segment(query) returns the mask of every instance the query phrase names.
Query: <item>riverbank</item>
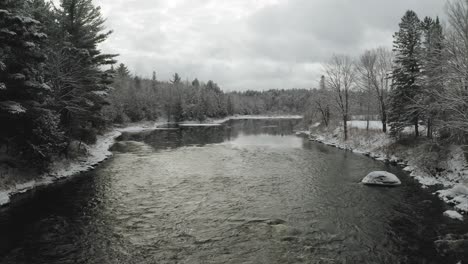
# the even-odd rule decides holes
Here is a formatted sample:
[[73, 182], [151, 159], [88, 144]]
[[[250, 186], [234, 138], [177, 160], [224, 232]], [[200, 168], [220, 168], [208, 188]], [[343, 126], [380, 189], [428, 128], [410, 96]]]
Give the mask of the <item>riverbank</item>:
[[311, 140], [341, 149], [368, 156], [376, 160], [399, 165], [421, 184], [423, 188], [433, 187], [438, 190], [433, 193], [451, 206], [453, 206], [454, 210], [449, 210], [445, 215], [454, 219], [463, 220], [462, 214], [468, 214], [468, 165], [462, 147], [454, 145], [444, 148], [440, 148], [423, 139], [418, 140], [410, 139], [398, 142], [378, 130], [379, 127], [373, 127], [367, 132], [359, 121], [354, 124], [352, 120], [349, 125], [351, 128], [349, 132], [349, 140], [345, 141], [342, 138], [341, 128], [325, 128], [318, 126], [311, 127], [310, 131], [302, 132], [308, 136]]
[[[52, 163], [49, 173], [38, 174], [26, 168], [17, 169], [5, 167], [0, 170], [1, 179], [0, 186], [0, 206], [7, 205], [12, 197], [19, 194], [25, 193], [34, 189], [52, 184], [59, 181], [69, 178], [80, 173], [92, 170], [99, 164], [109, 158], [112, 154], [109, 150], [119, 136], [123, 133], [135, 133], [160, 129], [164, 129], [170, 124], [166, 121], [159, 121], [155, 122], [143, 122], [127, 124], [123, 126], [111, 128], [108, 132], [98, 136], [95, 144], [91, 145], [80, 144], [86, 154], [70, 159], [58, 159]], [[182, 122], [178, 125], [187, 126], [218, 126], [230, 120], [261, 119], [301, 119], [304, 117], [298, 115], [268, 116], [264, 115], [252, 116], [234, 116], [221, 119], [209, 119], [202, 123], [196, 122]]]

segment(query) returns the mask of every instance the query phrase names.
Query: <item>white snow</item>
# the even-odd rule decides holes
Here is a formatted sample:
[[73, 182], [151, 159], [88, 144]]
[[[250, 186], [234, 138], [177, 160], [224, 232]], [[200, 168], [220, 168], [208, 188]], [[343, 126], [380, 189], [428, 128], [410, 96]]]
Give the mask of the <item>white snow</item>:
[[463, 216], [459, 213], [456, 211], [450, 210], [448, 210], [444, 212], [443, 215], [453, 219], [463, 221]]
[[9, 191], [2, 191], [4, 192], [0, 192], [0, 206], [4, 205], [9, 203], [10, 200], [9, 195]]
[[369, 173], [362, 181], [363, 184], [370, 185], [390, 186], [394, 186], [401, 185], [401, 182], [396, 175], [393, 174], [385, 171], [376, 171]]
[[33, 180], [28, 182], [20, 184], [16, 184], [15, 189], [16, 189], [18, 193], [23, 193], [29, 190], [33, 189], [36, 183], [37, 182]]
[[322, 123], [318, 122], [314, 124], [310, 127], [312, 128], [316, 128], [320, 126], [321, 124]]
[[93, 93], [99, 96], [108, 96], [108, 92], [106, 91], [93, 91]]
[[300, 115], [279, 115], [275, 116], [259, 115], [238, 115], [236, 116], [228, 117], [227, 120], [239, 120], [266, 119], [301, 119], [304, 117]]
[[310, 131], [296, 131], [295, 134], [299, 136], [303, 135], [304, 136], [310, 136], [311, 132], [310, 134]]
[[464, 184], [458, 184], [453, 187], [449, 189], [437, 191], [436, 194], [437, 194], [445, 201], [450, 204], [451, 204], [455, 205], [455, 209], [456, 209], [462, 212], [468, 212], [468, 186]]
[[[348, 121], [347, 123], [350, 128], [366, 129], [367, 127], [367, 121], [362, 121], [354, 120], [352, 121]], [[376, 130], [381, 130], [383, 125], [381, 121], [369, 121], [369, 129]]]
[[[364, 130], [367, 129], [367, 121], [356, 120], [352, 120], [347, 122], [349, 128], [355, 128]], [[382, 121], [370, 120], [369, 123], [369, 129], [372, 130], [382, 130], [383, 126]], [[408, 126], [403, 129], [403, 133], [408, 134], [414, 133], [414, 126]], [[427, 128], [423, 125], [419, 125], [419, 132], [421, 133], [425, 133], [426, 129]], [[390, 129], [390, 125], [387, 125], [387, 128]]]
[[221, 124], [215, 123], [181, 123], [183, 124], [179, 124], [179, 126], [184, 127], [206, 127], [221, 126]]
[[12, 114], [19, 114], [24, 113], [26, 112], [26, 108], [25, 108], [20, 104], [16, 102], [10, 101], [3, 101], [5, 102], [0, 102], [0, 108], [1, 108], [8, 112]]
[[304, 116], [296, 115], [280, 115], [276, 116], [258, 115], [235, 115], [237, 116], [232, 116], [221, 119], [208, 119], [207, 121], [200, 123], [201, 122], [191, 121], [184, 122], [179, 124], [179, 126], [218, 126], [230, 120], [252, 120], [267, 119], [265, 120], [272, 119], [302, 119], [303, 117]]

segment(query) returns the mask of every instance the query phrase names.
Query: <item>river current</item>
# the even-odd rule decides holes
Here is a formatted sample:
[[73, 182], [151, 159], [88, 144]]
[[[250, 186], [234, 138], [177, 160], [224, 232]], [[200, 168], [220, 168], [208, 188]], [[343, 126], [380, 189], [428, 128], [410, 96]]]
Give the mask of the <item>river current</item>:
[[[293, 134], [300, 124], [301, 120], [234, 120], [217, 127], [191, 127], [123, 134], [112, 148], [114, 156], [93, 171], [31, 194], [0, 211], [0, 263], [195, 263], [455, 263], [436, 254], [433, 242], [440, 235], [458, 227], [450, 220], [443, 217], [444, 205], [399, 169], [364, 157], [315, 143]], [[404, 184], [398, 188], [378, 188], [365, 186], [359, 183], [366, 174], [375, 170], [387, 170], [399, 176]]]

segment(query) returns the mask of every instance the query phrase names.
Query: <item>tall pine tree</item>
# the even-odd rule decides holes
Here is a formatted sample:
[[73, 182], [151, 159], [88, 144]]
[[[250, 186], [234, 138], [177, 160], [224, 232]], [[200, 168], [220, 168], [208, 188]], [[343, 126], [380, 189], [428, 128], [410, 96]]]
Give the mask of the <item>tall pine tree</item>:
[[0, 1], [0, 117], [3, 123], [0, 133], [0, 137], [7, 145], [9, 149], [14, 149], [16, 153], [7, 153], [8, 155], [18, 157], [23, 160], [32, 161], [38, 166], [43, 168], [60, 146], [62, 135], [59, 128], [57, 115], [47, 107], [51, 88], [44, 82], [43, 67], [46, 57], [42, 46], [47, 36], [41, 30], [41, 23], [33, 18], [27, 11], [29, 2], [20, 0]]
[[420, 52], [419, 52], [421, 64], [421, 75], [419, 81], [422, 91], [419, 95], [418, 103], [417, 105], [426, 122], [427, 132], [427, 137], [432, 139], [436, 119], [443, 111], [437, 103], [438, 96], [443, 93], [444, 85], [443, 81], [445, 72], [444, 67], [443, 44], [444, 40], [443, 29], [438, 18], [434, 19], [427, 17], [421, 22], [422, 36], [422, 43]]
[[389, 112], [388, 120], [390, 125], [391, 136], [398, 137], [406, 126], [413, 125], [415, 132], [415, 137], [419, 136], [419, 119], [420, 113], [419, 109], [413, 107], [417, 102], [417, 96], [420, 92], [420, 87], [417, 82], [421, 74], [420, 70], [421, 64], [418, 54], [421, 44], [421, 32], [420, 21], [417, 15], [414, 11], [409, 10], [404, 15], [399, 25], [400, 29], [394, 35], [394, 50], [396, 54], [395, 62], [393, 72], [393, 81], [392, 88], [390, 93]]
[[106, 97], [113, 75], [111, 70], [103, 71], [101, 66], [115, 63], [114, 55], [102, 54], [98, 47], [110, 35], [112, 31], [104, 31], [104, 20], [101, 15], [100, 8], [93, 5], [92, 0], [61, 0], [60, 8], [56, 12], [56, 19], [59, 25], [59, 30], [52, 32], [57, 41], [49, 60], [49, 77], [54, 85], [55, 106], [61, 115], [62, 124], [66, 129], [67, 134], [71, 137], [91, 143], [95, 141], [96, 131], [105, 124], [101, 112], [102, 107], [107, 104]]

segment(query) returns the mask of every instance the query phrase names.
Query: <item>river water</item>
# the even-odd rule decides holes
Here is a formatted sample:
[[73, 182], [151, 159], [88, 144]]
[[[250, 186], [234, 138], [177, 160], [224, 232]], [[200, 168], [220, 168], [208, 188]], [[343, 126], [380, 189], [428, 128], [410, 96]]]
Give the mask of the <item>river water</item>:
[[[293, 131], [301, 120], [237, 120], [218, 127], [188, 127], [175, 130], [161, 130], [123, 135], [112, 149], [115, 155], [93, 172], [83, 174], [71, 180], [37, 192], [0, 211], [0, 263], [266, 263], [455, 263], [453, 259], [437, 256], [433, 244], [437, 236], [460, 227], [452, 221], [443, 217], [444, 205], [400, 170], [368, 158], [315, 143], [294, 135]], [[388, 170], [400, 176], [404, 186], [397, 188], [379, 188], [363, 186], [358, 181], [372, 170]]]

